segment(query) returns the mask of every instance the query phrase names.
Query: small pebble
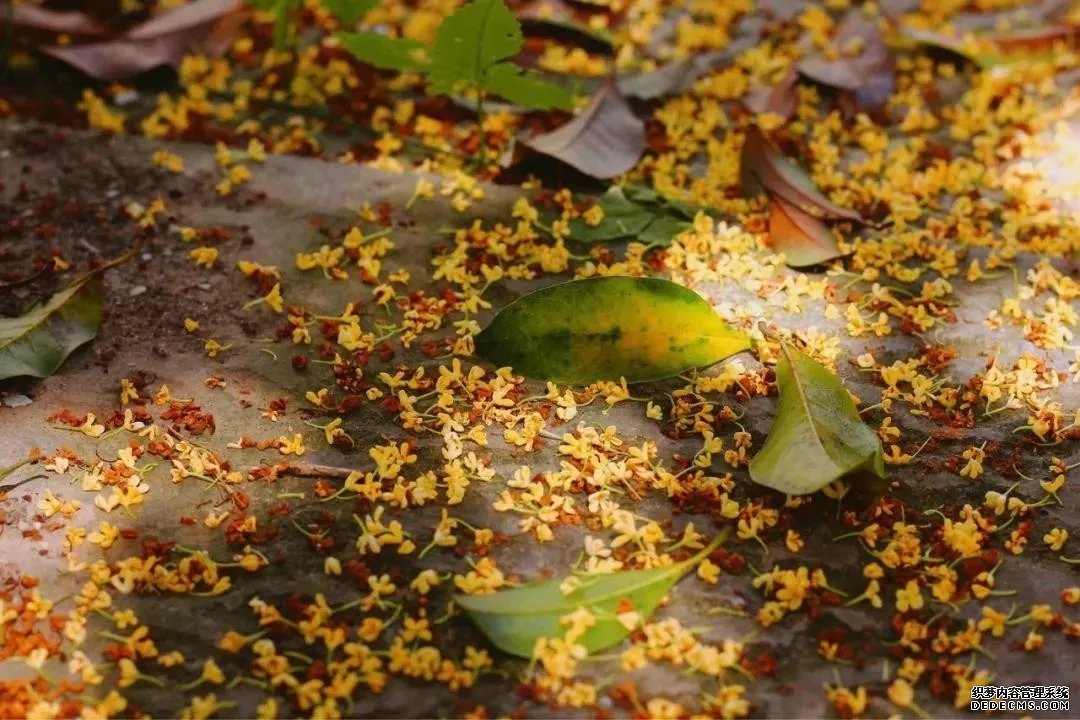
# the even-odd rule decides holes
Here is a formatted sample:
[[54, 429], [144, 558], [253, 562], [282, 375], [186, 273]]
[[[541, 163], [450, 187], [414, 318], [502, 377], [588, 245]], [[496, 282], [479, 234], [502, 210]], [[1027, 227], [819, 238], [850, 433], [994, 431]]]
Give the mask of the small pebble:
[[147, 287], [144, 285], [138, 285], [133, 287], [129, 291], [129, 295], [132, 297], [136, 297], [143, 294], [147, 291]]
[[2, 404], [8, 407], [15, 408], [24, 407], [33, 403], [32, 399], [25, 395], [17, 393], [12, 393], [2, 395]]

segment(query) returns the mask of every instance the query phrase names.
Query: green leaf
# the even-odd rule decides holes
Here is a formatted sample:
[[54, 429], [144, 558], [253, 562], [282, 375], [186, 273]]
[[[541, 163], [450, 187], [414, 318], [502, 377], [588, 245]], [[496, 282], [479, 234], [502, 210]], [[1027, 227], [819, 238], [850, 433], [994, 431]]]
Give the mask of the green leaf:
[[447, 17], [439, 27], [432, 50], [432, 68], [429, 78], [429, 92], [444, 94], [451, 92], [456, 84], [464, 82], [475, 87], [483, 87], [487, 70], [493, 66], [516, 55], [523, 47], [523, 36], [518, 21], [502, 0], [475, 0]]
[[641, 242], [649, 246], [667, 247], [677, 235], [693, 227], [692, 223], [680, 218], [669, 215], [662, 215], [654, 220], [637, 238]]
[[635, 203], [642, 204], [656, 205], [691, 221], [699, 211], [708, 211], [704, 207], [688, 203], [668, 197], [661, 196], [652, 189], [643, 185], [625, 184], [621, 188], [626, 198]]
[[488, 595], [456, 596], [455, 601], [496, 647], [508, 653], [525, 658], [532, 657], [537, 639], [563, 637], [567, 628], [559, 619], [582, 607], [594, 615], [596, 621], [578, 641], [590, 653], [615, 645], [632, 631], [618, 619], [618, 613], [637, 612], [639, 625], [652, 613], [678, 580], [709, 555], [728, 536], [729, 528], [725, 527], [709, 545], [687, 561], [659, 568], [580, 576], [581, 585], [566, 595], [560, 590], [563, 580], [553, 579]]
[[487, 71], [483, 85], [484, 89], [513, 103], [541, 110], [555, 109], [570, 110], [573, 106], [573, 98], [566, 90], [531, 73], [523, 73], [519, 67], [510, 62], [502, 62], [492, 67]]
[[391, 38], [383, 34], [372, 32], [339, 32], [335, 34], [344, 48], [358, 59], [379, 68], [404, 72], [421, 72], [430, 69], [430, 63], [424, 59], [425, 45], [414, 40]]
[[353, 28], [362, 20], [364, 16], [378, 5], [379, 0], [321, 0], [322, 6], [327, 10], [345, 27]]
[[570, 238], [575, 241], [586, 243], [598, 243], [636, 237], [650, 225], [657, 217], [657, 209], [631, 201], [619, 186], [612, 186], [597, 202], [605, 214], [597, 226], [591, 226], [579, 217], [570, 221]]
[[72, 352], [95, 337], [100, 326], [104, 291], [100, 273], [94, 272], [85, 276], [51, 298], [45, 303], [16, 318], [0, 318], [0, 381], [22, 376], [47, 377], [57, 370]]
[[663, 199], [651, 188], [645, 185], [627, 184], [620, 186], [623, 194], [627, 199], [635, 203], [644, 204], [659, 204]]
[[843, 477], [856, 472], [869, 472], [884, 480], [885, 474], [881, 446], [876, 433], [860, 419], [852, 399], [837, 377], [811, 358], [786, 343], [782, 343], [780, 359], [776, 369], [779, 388], [779, 403], [775, 420], [764, 445], [751, 462], [749, 469], [754, 482], [788, 494], [799, 495], [812, 493]]
[[531, 377], [559, 382], [583, 383], [624, 378], [631, 383], [672, 377], [688, 369], [711, 365], [750, 347], [749, 336], [728, 326], [702, 296], [680, 285], [663, 279], [634, 277], [597, 277], [556, 284], [521, 297], [502, 309], [476, 339], [476, 351], [485, 358]]

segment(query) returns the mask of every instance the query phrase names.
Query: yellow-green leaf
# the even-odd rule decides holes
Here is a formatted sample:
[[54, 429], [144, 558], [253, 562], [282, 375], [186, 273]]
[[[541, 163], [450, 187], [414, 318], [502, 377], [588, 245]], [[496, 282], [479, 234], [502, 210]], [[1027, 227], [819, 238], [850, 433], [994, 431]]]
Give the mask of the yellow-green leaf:
[[729, 529], [725, 527], [708, 546], [686, 561], [659, 568], [578, 576], [579, 585], [569, 593], [563, 593], [565, 580], [553, 579], [488, 595], [456, 596], [455, 601], [495, 646], [508, 653], [527, 658], [532, 656], [537, 639], [563, 637], [568, 627], [560, 620], [582, 607], [591, 613], [596, 621], [577, 642], [591, 653], [619, 643], [651, 614], [679, 579], [710, 554], [727, 536]]
[[885, 478], [882, 450], [876, 433], [860, 419], [850, 395], [835, 375], [808, 356], [784, 342], [776, 371], [779, 389], [779, 403], [775, 420], [764, 445], [751, 462], [749, 470], [754, 482], [788, 494], [798, 495], [812, 493], [845, 476], [858, 472], [869, 472], [880, 478]]
[[95, 337], [100, 326], [103, 297], [103, 286], [99, 273], [92, 273], [85, 276], [51, 298], [45, 303], [16, 318], [0, 318], [0, 381], [19, 376], [47, 377], [57, 370], [72, 352]]
[[710, 365], [751, 347], [748, 335], [727, 325], [703, 297], [680, 285], [663, 279], [631, 277], [597, 277], [550, 286], [519, 298], [499, 312], [487, 328], [476, 337], [476, 352], [495, 363], [510, 366], [516, 371], [532, 377], [559, 382], [580, 383], [624, 378], [631, 383], [671, 377], [688, 369]]

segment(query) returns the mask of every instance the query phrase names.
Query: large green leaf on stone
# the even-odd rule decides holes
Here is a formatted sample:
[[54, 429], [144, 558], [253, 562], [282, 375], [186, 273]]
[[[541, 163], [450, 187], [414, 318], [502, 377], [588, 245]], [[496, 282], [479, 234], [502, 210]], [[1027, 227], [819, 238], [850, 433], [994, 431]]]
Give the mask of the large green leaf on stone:
[[708, 546], [686, 561], [658, 568], [579, 576], [576, 588], [564, 593], [565, 580], [554, 579], [486, 595], [457, 595], [455, 601], [495, 646], [508, 653], [526, 658], [532, 657], [537, 639], [563, 637], [568, 626], [561, 620], [581, 608], [590, 613], [596, 622], [577, 640], [590, 654], [619, 643], [651, 614], [679, 579], [715, 550], [729, 533], [725, 527]]
[[95, 337], [100, 326], [103, 300], [103, 285], [100, 273], [95, 272], [85, 276], [41, 305], [16, 318], [0, 318], [0, 381], [19, 376], [47, 377], [57, 370], [72, 352]]
[[597, 277], [563, 283], [525, 295], [506, 306], [476, 338], [476, 352], [495, 363], [508, 366], [528, 376], [557, 382], [580, 383], [624, 378], [631, 383], [671, 377], [691, 368], [708, 366], [750, 347], [750, 337], [726, 324], [703, 297], [676, 283], [661, 279], [633, 277]]
[[779, 403], [775, 420], [764, 445], [753, 459], [749, 467], [751, 478], [756, 483], [793, 495], [814, 493], [834, 481], [858, 472], [868, 472], [883, 479], [885, 475], [881, 445], [875, 432], [860, 419], [851, 396], [834, 374], [805, 354], [784, 342], [776, 370], [779, 389]]

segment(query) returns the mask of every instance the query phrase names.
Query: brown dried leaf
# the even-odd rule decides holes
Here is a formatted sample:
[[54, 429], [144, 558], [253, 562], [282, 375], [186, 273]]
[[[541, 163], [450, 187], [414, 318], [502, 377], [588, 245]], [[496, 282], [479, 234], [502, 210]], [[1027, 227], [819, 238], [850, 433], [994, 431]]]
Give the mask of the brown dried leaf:
[[[820, 55], [803, 59], [797, 67], [799, 73], [811, 80], [853, 94], [857, 106], [866, 109], [877, 109], [884, 105], [893, 89], [895, 81], [895, 63], [876, 22], [870, 21], [859, 11], [850, 11], [837, 28], [832, 44], [841, 55], [833, 60]], [[859, 55], [849, 56], [843, 54], [854, 43], [861, 43], [863, 47]]]
[[771, 201], [769, 224], [769, 236], [773, 249], [785, 255], [786, 264], [793, 268], [802, 268], [817, 265], [842, 256], [830, 229], [820, 220], [804, 212], [778, 197], [773, 197]]
[[741, 99], [743, 106], [757, 115], [768, 113], [773, 113], [785, 119], [789, 118], [793, 115], [796, 108], [796, 97], [795, 90], [799, 74], [793, 71], [786, 74], [775, 86], [757, 85], [751, 88]]
[[[108, 27], [85, 13], [74, 11], [56, 11], [29, 4], [15, 4], [12, 18], [14, 27], [46, 32], [88, 36], [101, 36], [110, 33]], [[0, 13], [7, 13], [6, 6]]]
[[772, 146], [756, 126], [748, 128], [741, 156], [741, 168], [743, 175], [744, 186], [749, 185], [753, 179], [772, 195], [778, 196], [802, 211], [818, 218], [833, 219], [844, 219], [863, 222], [861, 215], [855, 211], [835, 204], [820, 191], [802, 169], [790, 161]]
[[521, 24], [523, 33], [528, 37], [550, 38], [579, 47], [588, 52], [609, 55], [613, 53], [613, 41], [610, 33], [592, 28], [585, 19], [563, 0], [532, 0], [516, 10], [515, 14]]
[[664, 65], [653, 71], [619, 78], [618, 85], [619, 89], [625, 96], [649, 100], [671, 94], [680, 93], [689, 90], [697, 79], [709, 72], [729, 56], [728, 51], [719, 51], [699, 54], [689, 58]]
[[162, 65], [177, 67], [184, 56], [193, 50], [210, 55], [218, 55], [225, 51], [238, 29], [244, 13], [242, 0], [196, 0], [177, 9], [158, 16], [111, 40], [67, 46], [43, 46], [40, 51], [73, 66], [90, 76], [105, 80], [123, 79]]
[[644, 123], [635, 115], [613, 82], [609, 81], [600, 88], [589, 105], [574, 119], [554, 131], [522, 140], [522, 144], [540, 153], [555, 158], [592, 177], [603, 179], [612, 178], [633, 168], [646, 148]]

